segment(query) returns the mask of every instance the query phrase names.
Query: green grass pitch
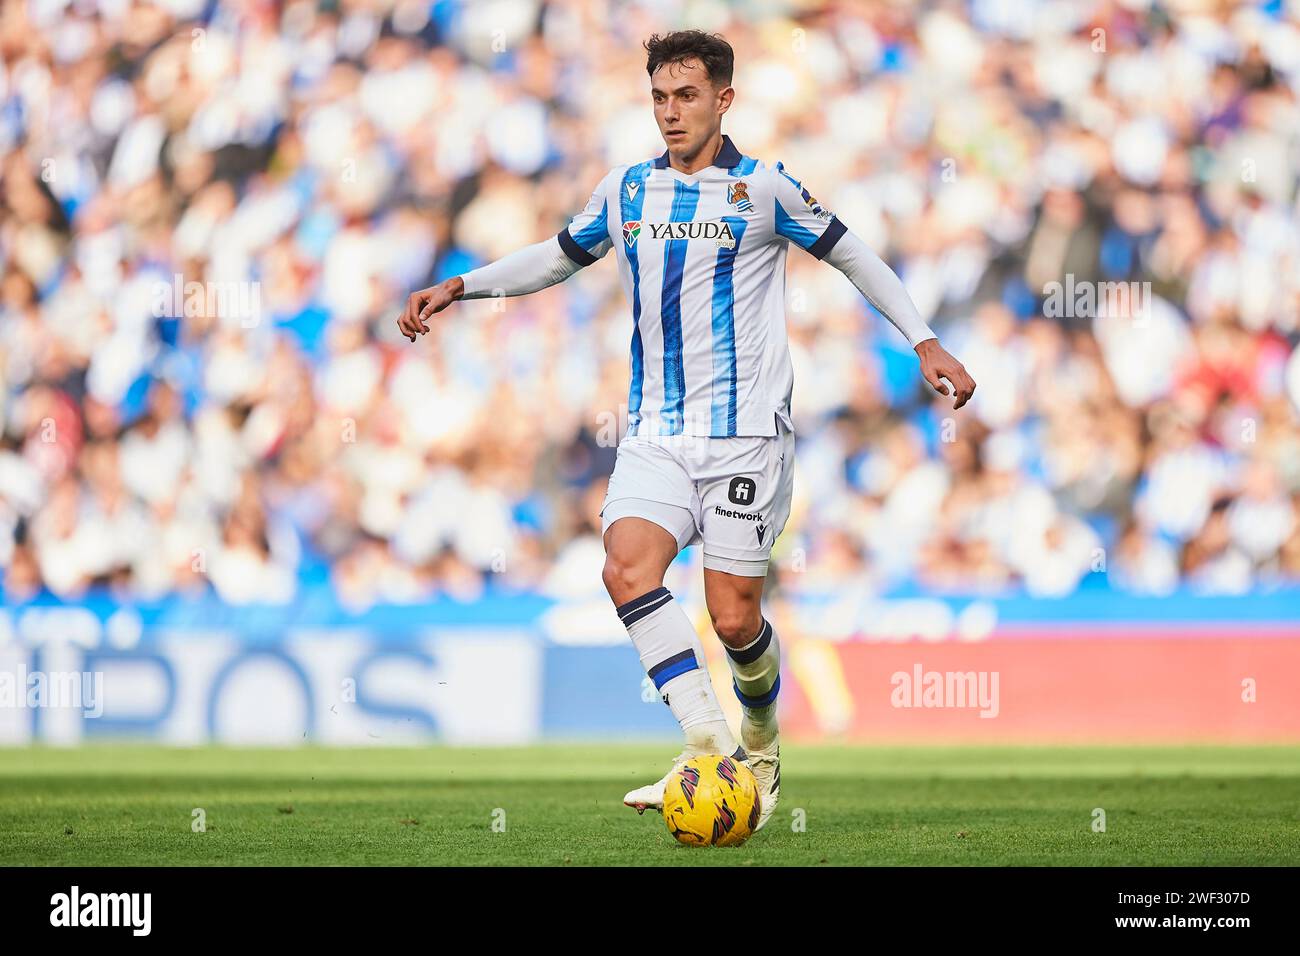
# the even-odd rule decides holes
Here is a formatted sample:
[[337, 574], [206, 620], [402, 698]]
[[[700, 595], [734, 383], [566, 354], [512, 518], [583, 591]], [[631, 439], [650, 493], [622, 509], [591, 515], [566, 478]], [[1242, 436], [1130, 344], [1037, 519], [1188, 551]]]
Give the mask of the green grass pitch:
[[[0, 750], [0, 865], [477, 865], [532, 864], [815, 865], [1279, 865], [1300, 863], [1300, 747], [853, 747], [788, 745], [783, 748], [783, 797], [771, 823], [740, 849], [702, 849], [677, 846], [656, 814], [638, 815], [620, 804], [624, 791], [657, 777], [674, 751], [669, 745], [563, 745], [517, 748], [289, 749], [172, 749], [144, 746]], [[1105, 810], [1105, 832], [1094, 832], [1094, 808]], [[194, 810], [202, 810], [206, 831], [194, 832]]]

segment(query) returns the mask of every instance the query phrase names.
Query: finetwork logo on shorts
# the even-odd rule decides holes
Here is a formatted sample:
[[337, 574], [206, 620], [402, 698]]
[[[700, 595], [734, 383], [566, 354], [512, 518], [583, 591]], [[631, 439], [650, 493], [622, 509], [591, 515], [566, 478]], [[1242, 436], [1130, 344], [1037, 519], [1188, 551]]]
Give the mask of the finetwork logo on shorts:
[[765, 540], [767, 526], [763, 522], [762, 512], [748, 512], [729, 509], [725, 508], [720, 505], [714, 505], [714, 515], [747, 521], [758, 522], [755, 526], [755, 531], [758, 545], [762, 547]]
[[756, 500], [757, 483], [749, 477], [737, 476], [731, 480], [728, 490], [728, 497], [731, 502], [738, 505], [746, 505], [751, 504]]
[[81, 893], [78, 885], [72, 885], [70, 893], [56, 893], [51, 898], [50, 924], [55, 927], [131, 927], [134, 936], [148, 936], [151, 930], [151, 893]]
[[761, 521], [762, 517], [761, 513], [739, 511], [725, 508], [720, 505], [716, 505], [714, 509], [714, 513], [719, 516], [750, 521]]

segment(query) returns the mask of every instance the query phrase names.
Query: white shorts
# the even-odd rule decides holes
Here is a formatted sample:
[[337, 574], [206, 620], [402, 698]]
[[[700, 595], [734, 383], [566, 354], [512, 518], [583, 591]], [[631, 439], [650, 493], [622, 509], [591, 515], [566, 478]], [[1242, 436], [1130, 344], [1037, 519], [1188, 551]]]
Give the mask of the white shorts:
[[639, 517], [657, 524], [674, 536], [680, 549], [702, 541], [705, 568], [751, 577], [765, 576], [774, 540], [781, 534], [790, 513], [793, 481], [794, 434], [782, 425], [777, 436], [718, 438], [686, 436], [628, 436], [620, 443], [602, 511], [602, 534], [618, 518]]

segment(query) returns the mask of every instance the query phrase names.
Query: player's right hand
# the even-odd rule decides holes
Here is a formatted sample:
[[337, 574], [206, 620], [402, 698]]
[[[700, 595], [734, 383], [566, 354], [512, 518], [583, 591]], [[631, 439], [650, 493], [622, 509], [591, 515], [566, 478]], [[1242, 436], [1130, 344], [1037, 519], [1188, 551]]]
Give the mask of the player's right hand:
[[429, 330], [426, 323], [434, 315], [445, 309], [453, 302], [460, 298], [464, 290], [463, 280], [459, 277], [454, 277], [439, 284], [414, 292], [409, 296], [405, 307], [397, 322], [400, 332], [412, 342], [416, 341], [416, 336], [426, 334]]
[[937, 338], [932, 338], [918, 343], [915, 349], [921, 364], [922, 375], [935, 391], [944, 396], [950, 395], [949, 388], [944, 379], [951, 384], [954, 397], [953, 410], [960, 409], [969, 401], [976, 387], [976, 383], [961, 363], [941, 346]]

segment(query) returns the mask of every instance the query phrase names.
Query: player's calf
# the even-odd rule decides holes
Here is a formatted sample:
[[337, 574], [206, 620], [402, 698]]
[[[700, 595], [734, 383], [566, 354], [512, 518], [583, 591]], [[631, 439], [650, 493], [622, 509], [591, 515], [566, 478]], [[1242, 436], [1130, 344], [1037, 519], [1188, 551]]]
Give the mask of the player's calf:
[[731, 754], [738, 748], [713, 690], [707, 670], [703, 665], [702, 645], [689, 619], [666, 587], [660, 586], [618, 607], [618, 614], [639, 654], [643, 666], [665, 704], [670, 708], [685, 736], [687, 755], [716, 753]]
[[733, 686], [742, 706], [741, 743], [748, 755], [749, 765], [759, 785], [762, 807], [757, 828], [761, 828], [770, 817], [779, 798], [780, 781], [779, 732], [777, 717], [777, 699], [780, 687], [780, 649], [776, 633], [767, 620], [760, 617], [760, 625], [756, 636], [744, 643], [736, 642], [734, 633], [728, 635], [732, 640], [724, 639], [728, 661], [733, 674]]

